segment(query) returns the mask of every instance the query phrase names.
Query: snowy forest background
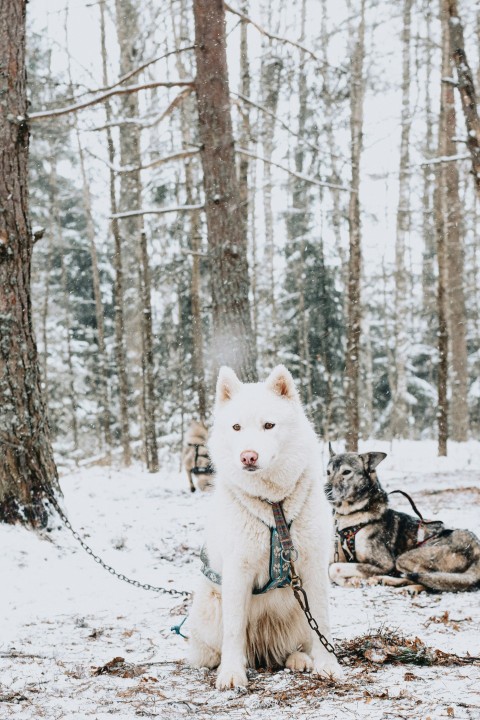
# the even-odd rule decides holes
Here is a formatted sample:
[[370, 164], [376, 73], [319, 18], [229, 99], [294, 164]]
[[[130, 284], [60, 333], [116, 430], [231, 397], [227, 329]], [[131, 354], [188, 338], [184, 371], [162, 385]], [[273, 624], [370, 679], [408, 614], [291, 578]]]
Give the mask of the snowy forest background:
[[[480, 435], [479, 229], [480, 207], [472, 176], [463, 113], [452, 84], [453, 66], [446, 72], [440, 3], [418, 0], [401, 2], [306, 0], [251, 3], [238, 0], [226, 10], [230, 91], [239, 183], [247, 219], [252, 325], [259, 377], [279, 361], [285, 363], [300, 382], [303, 399], [321, 437], [343, 440], [346, 426], [345, 384], [349, 234], [352, 192], [352, 139], [356, 122], [361, 135], [359, 187], [361, 250], [360, 430], [362, 437], [423, 439], [436, 437], [438, 402], [438, 211], [435, 190], [448, 180], [447, 219], [440, 230], [447, 237], [447, 297], [449, 348], [449, 436], [458, 442]], [[188, 0], [117, 0], [109, 2], [38, 0], [29, 6], [28, 53], [31, 142], [30, 208], [33, 225], [46, 231], [34, 246], [32, 283], [34, 320], [54, 446], [61, 465], [116, 451], [127, 461], [132, 453], [152, 463], [152, 452], [178, 451], [190, 418], [209, 415], [217, 369], [211, 347], [210, 279], [195, 96], [190, 81], [195, 77], [193, 16]], [[474, 0], [460, 3], [467, 53], [480, 88], [480, 13]], [[455, 119], [447, 137], [439, 137], [441, 79], [453, 90]], [[100, 96], [135, 84], [146, 87], [88, 104]], [[456, 161], [438, 162], [445, 155], [459, 156]]]

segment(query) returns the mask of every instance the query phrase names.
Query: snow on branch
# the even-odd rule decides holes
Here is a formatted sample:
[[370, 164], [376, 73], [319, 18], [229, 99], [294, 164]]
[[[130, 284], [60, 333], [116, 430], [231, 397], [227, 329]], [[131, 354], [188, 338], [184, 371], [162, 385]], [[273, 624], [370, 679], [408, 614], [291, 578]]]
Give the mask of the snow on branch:
[[187, 150], [178, 152], [164, 157], [158, 158], [146, 164], [138, 166], [112, 166], [109, 164], [110, 169], [119, 174], [125, 174], [153, 168], [169, 162], [188, 158], [196, 155], [200, 152], [197, 148], [192, 150]]
[[242, 148], [237, 148], [236, 152], [246, 156], [274, 166], [301, 180], [318, 186], [350, 192], [352, 192], [352, 187], [330, 183], [325, 181], [321, 181], [316, 178], [296, 172], [285, 166], [263, 157], [252, 153]]
[[172, 50], [160, 56], [154, 58], [135, 68], [122, 76], [112, 84], [97, 88], [93, 90], [92, 89], [88, 89], [78, 95], [77, 94], [77, 99], [87, 95], [101, 92], [105, 92], [117, 87], [141, 72], [153, 64], [154, 64], [173, 55], [194, 49], [195, 45], [192, 45], [177, 49]]
[[110, 219], [121, 219], [147, 215], [160, 215], [172, 212], [185, 212], [202, 210], [205, 206], [202, 204], [198, 204], [196, 205], [173, 206], [156, 209], [136, 210], [117, 213], [110, 216]]
[[161, 122], [166, 117], [190, 95], [194, 89], [193, 85], [181, 91], [177, 96], [170, 104], [165, 111], [157, 115], [153, 119], [143, 120], [140, 118], [120, 118], [115, 121], [110, 122], [104, 125], [90, 129], [91, 132], [101, 131], [112, 127], [128, 125], [129, 124], [138, 126], [144, 129], [150, 128]]
[[167, 82], [155, 81], [153, 82], [137, 85], [128, 86], [111, 90], [96, 97], [85, 101], [61, 108], [33, 113], [28, 116], [31, 121], [56, 117], [81, 110], [87, 107], [103, 102], [116, 95], [123, 95], [128, 94], [158, 87], [165, 87], [169, 88], [176, 87], [193, 87], [193, 81], [175, 81]]
[[419, 167], [424, 167], [426, 166], [457, 161], [465, 160], [470, 158], [470, 154], [458, 154], [456, 155], [448, 155], [439, 157], [420, 163]]

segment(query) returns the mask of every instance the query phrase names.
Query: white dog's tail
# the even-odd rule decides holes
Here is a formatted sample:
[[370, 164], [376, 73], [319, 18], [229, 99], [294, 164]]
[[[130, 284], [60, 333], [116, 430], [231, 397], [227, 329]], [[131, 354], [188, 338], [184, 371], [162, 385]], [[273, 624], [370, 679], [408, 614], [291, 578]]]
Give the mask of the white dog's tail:
[[407, 577], [416, 583], [419, 583], [432, 590], [453, 592], [470, 590], [480, 585], [480, 567], [473, 563], [468, 570], [462, 573], [432, 572], [409, 573]]

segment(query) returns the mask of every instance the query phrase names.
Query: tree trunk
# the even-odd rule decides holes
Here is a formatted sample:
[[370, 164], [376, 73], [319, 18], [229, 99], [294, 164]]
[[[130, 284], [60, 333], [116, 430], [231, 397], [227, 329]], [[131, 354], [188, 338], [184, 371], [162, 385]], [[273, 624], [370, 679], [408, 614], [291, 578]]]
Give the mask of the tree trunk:
[[480, 118], [478, 113], [475, 87], [472, 73], [466, 55], [463, 28], [458, 12], [458, 5], [457, 0], [447, 0], [448, 4], [450, 40], [451, 53], [457, 69], [458, 89], [460, 94], [467, 132], [467, 146], [471, 154], [472, 164], [472, 172], [477, 192], [480, 196]]
[[[434, 184], [434, 177], [431, 165], [424, 165], [423, 172], [422, 219], [422, 232], [424, 244], [422, 263], [422, 285], [423, 313], [427, 334], [428, 341], [433, 340], [432, 332], [436, 314], [435, 279], [435, 229], [433, 200]], [[423, 76], [425, 92], [425, 122], [426, 126], [424, 154], [427, 159], [431, 159], [435, 153], [433, 128], [434, 122], [431, 94], [432, 58], [433, 42], [427, 40], [425, 61], [424, 59], [425, 70]], [[432, 38], [432, 8], [429, 0], [425, 3], [426, 25], [425, 35], [427, 39]], [[420, 68], [417, 63], [416, 73], [420, 77]]]
[[252, 381], [257, 380], [255, 349], [249, 303], [249, 286], [246, 230], [239, 201], [239, 192], [235, 169], [234, 144], [231, 119], [226, 56], [225, 13], [222, 0], [194, 0], [195, 35], [196, 39], [195, 49], [197, 68], [196, 88], [199, 120], [199, 132], [204, 180], [205, 200], [209, 245], [212, 299], [213, 329], [212, 354], [216, 365], [229, 364], [237, 371], [243, 380]]
[[[192, 253], [191, 292], [191, 300], [193, 363], [193, 382], [197, 397], [198, 417], [204, 423], [207, 415], [207, 388], [205, 376], [204, 347], [204, 339], [202, 313], [201, 282], [201, 220], [199, 211], [192, 211], [190, 215], [190, 248]], [[196, 115], [191, 103], [192, 97], [180, 105], [180, 122], [184, 149], [191, 149], [192, 143], [191, 128], [195, 126]], [[197, 174], [195, 170], [195, 160], [186, 159], [184, 166], [186, 199], [187, 205], [199, 204]], [[182, 80], [192, 76], [192, 72], [188, 73], [182, 58], [182, 54], [176, 53], [176, 64], [178, 75]], [[180, 36], [188, 36], [188, 26], [185, 19], [186, 12], [185, 3], [182, 3]], [[180, 46], [180, 40], [175, 32], [175, 41], [177, 50]], [[172, 5], [172, 23], [175, 30], [175, 22]], [[183, 432], [183, 414], [182, 416], [182, 434]]]
[[406, 372], [408, 357], [408, 335], [406, 325], [408, 316], [407, 309], [407, 271], [405, 262], [406, 238], [410, 228], [409, 191], [409, 153], [411, 120], [410, 109], [410, 35], [412, 0], [404, 0], [402, 42], [402, 97], [399, 181], [399, 196], [397, 212], [395, 258], [395, 316], [394, 331], [395, 353], [395, 382], [392, 391], [392, 437], [405, 437], [408, 429], [407, 381]]
[[359, 26], [351, 62], [350, 108], [351, 112], [350, 124], [351, 136], [351, 189], [348, 214], [349, 224], [348, 302], [348, 317], [345, 379], [346, 445], [347, 451], [354, 452], [358, 451], [359, 423], [359, 361], [361, 322], [361, 223], [359, 198], [360, 178], [360, 164], [363, 142], [363, 109], [364, 87], [363, 69], [365, 50], [365, 0], [362, 0]]
[[[136, 292], [132, 297], [132, 312], [126, 320], [132, 347], [136, 347], [137, 325], [141, 328], [141, 349], [142, 383], [141, 394], [143, 399], [144, 453], [147, 469], [151, 472], [158, 471], [158, 455], [155, 425], [155, 409], [153, 353], [151, 346], [153, 333], [150, 303], [151, 292], [149, 262], [142, 216], [122, 219], [125, 236], [131, 239], [139, 272], [138, 276], [141, 302], [140, 307], [135, 301]], [[138, 46], [140, 39], [138, 8], [135, 0], [116, 0], [116, 24], [120, 53], [120, 72], [122, 76], [136, 68], [140, 58]], [[138, 125], [120, 125], [120, 150], [122, 166], [140, 167], [141, 163], [140, 129]], [[128, 211], [132, 209], [141, 210], [142, 204], [142, 190], [140, 170], [122, 174], [120, 186], [120, 210]], [[121, 106], [122, 117], [135, 118], [139, 116], [139, 101], [136, 92], [124, 96]], [[134, 287], [136, 281], [132, 278]], [[137, 323], [140, 315], [141, 322]]]
[[[272, 56], [270, 50], [263, 60], [260, 74], [262, 90], [262, 104], [271, 114], [264, 113], [262, 117], [261, 130], [262, 150], [265, 161], [262, 166], [263, 178], [262, 186], [264, 225], [265, 238], [262, 264], [266, 270], [266, 289], [263, 309], [266, 316], [267, 322], [263, 324], [267, 347], [269, 351], [266, 358], [267, 362], [275, 361], [278, 351], [277, 303], [276, 299], [274, 266], [275, 258], [274, 221], [272, 203], [272, 167], [270, 163], [273, 154], [274, 144], [275, 120], [278, 104], [282, 66], [282, 59]], [[270, 5], [270, 20], [272, 14]]]
[[39, 363], [32, 325], [30, 282], [33, 240], [28, 215], [28, 155], [29, 133], [26, 118], [27, 109], [25, 59], [25, 0], [3, 0], [0, 4], [0, 67], [4, 69], [0, 74], [0, 405], [0, 520], [11, 523], [20, 522], [33, 526], [46, 526], [48, 516], [44, 488], [58, 487], [57, 473], [51, 446], [45, 407], [41, 392]]
[[[459, 443], [468, 439], [468, 368], [466, 330], [466, 315], [464, 291], [464, 252], [463, 229], [459, 192], [459, 170], [456, 162], [448, 162], [444, 167], [445, 215], [444, 219], [447, 248], [448, 280], [448, 330], [450, 342], [451, 396], [449, 411], [449, 425], [451, 438]], [[454, 88], [450, 83], [444, 83], [445, 107], [445, 155], [456, 155], [456, 118]], [[444, 7], [443, 41], [446, 45], [445, 53], [449, 68], [447, 76], [442, 73], [442, 77], [453, 75], [453, 63], [450, 58], [451, 51], [449, 31], [447, 21], [448, 8]]]
[[[106, 100], [105, 106], [107, 128], [106, 130], [109, 164], [110, 164], [109, 179], [110, 208], [112, 217], [111, 226], [114, 243], [113, 265], [115, 274], [114, 289], [115, 348], [116, 371], [118, 378], [120, 440], [122, 447], [123, 462], [125, 466], [131, 465], [131, 455], [129, 421], [128, 409], [129, 403], [129, 395], [127, 375], [125, 340], [124, 311], [124, 279], [122, 253], [122, 242], [118, 220], [115, 216], [117, 212], [114, 166], [115, 158], [115, 149], [110, 124], [112, 117], [111, 104]], [[105, 12], [103, 1], [100, 6], [101, 51], [102, 57], [103, 81], [104, 87], [108, 86], [107, 57], [105, 31]]]
[[[437, 372], [438, 402], [437, 413], [438, 435], [438, 456], [447, 456], [448, 422], [448, 402], [447, 395], [448, 373], [448, 347], [447, 302], [448, 282], [446, 213], [445, 164], [441, 163], [437, 167], [437, 180], [435, 192], [435, 215], [437, 246], [438, 280], [437, 289], [438, 339], [438, 368]], [[438, 157], [444, 157], [447, 152], [448, 135], [447, 124], [447, 84], [441, 81], [441, 90], [438, 141]], [[445, 2], [441, 1], [442, 29], [442, 67], [441, 78], [447, 77], [450, 69], [449, 45], [447, 39], [446, 25], [447, 21]]]
[[143, 381], [145, 412], [145, 449], [147, 469], [151, 472], [157, 472], [159, 468], [155, 418], [155, 401], [153, 367], [153, 341], [151, 295], [151, 283], [146, 232], [142, 231], [141, 236], [141, 281], [142, 303], [142, 359]]

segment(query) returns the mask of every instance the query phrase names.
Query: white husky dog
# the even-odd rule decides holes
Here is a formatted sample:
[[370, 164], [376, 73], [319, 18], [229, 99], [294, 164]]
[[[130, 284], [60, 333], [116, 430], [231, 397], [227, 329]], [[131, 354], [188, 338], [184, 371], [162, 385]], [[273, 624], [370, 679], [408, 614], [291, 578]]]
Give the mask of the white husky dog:
[[221, 367], [217, 383], [214, 419], [209, 446], [216, 473], [216, 479], [204, 549], [204, 563], [208, 563], [208, 576], [201, 575], [190, 615], [190, 663], [196, 667], [219, 667], [216, 683], [218, 689], [247, 686], [246, 667], [262, 664], [312, 672], [339, 679], [343, 675], [335, 657], [326, 650], [312, 632], [290, 586], [273, 588], [259, 595], [253, 592], [268, 585], [271, 575], [271, 545], [275, 523], [270, 503], [282, 501], [287, 522], [291, 524], [291, 536], [299, 557], [295, 566], [307, 593], [311, 611], [322, 633], [330, 639], [328, 608], [328, 564], [333, 535], [331, 514], [323, 490], [318, 443], [314, 430], [305, 415], [292, 377], [286, 368], [279, 364], [264, 383], [242, 384], [231, 368]]

